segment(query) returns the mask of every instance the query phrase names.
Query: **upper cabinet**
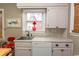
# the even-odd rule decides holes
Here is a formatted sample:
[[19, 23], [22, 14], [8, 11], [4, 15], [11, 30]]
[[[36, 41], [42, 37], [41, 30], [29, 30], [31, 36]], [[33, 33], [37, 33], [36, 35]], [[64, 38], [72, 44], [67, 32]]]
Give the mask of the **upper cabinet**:
[[68, 18], [68, 7], [66, 6], [57, 6], [55, 7], [48, 7], [47, 9], [47, 13], [46, 24], [46, 28], [66, 28], [66, 26]]

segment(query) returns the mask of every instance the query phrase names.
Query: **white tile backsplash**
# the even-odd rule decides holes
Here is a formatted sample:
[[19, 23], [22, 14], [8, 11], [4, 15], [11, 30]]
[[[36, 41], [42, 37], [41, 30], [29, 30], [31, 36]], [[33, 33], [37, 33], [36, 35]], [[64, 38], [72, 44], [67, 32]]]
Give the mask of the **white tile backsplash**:
[[33, 36], [39, 36], [42, 37], [40, 36], [45, 36], [48, 37], [46, 36], [53, 37], [66, 37], [66, 30], [65, 29], [53, 28], [47, 28], [46, 27], [45, 32], [33, 33], [32, 32]]

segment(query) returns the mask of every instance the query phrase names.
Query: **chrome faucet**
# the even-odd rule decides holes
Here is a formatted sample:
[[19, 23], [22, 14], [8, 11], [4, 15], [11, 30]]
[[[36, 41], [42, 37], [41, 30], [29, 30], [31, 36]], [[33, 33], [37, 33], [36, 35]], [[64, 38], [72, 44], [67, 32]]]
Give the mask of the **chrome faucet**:
[[31, 39], [32, 37], [32, 33], [31, 35], [30, 31], [26, 31], [29, 33], [26, 35], [28, 39]]

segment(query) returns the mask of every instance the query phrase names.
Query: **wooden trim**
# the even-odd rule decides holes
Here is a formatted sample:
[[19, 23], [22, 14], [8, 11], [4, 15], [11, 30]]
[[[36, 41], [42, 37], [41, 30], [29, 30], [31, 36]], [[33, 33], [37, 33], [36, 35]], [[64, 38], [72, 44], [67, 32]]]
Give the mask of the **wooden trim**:
[[1, 12], [2, 10], [2, 39], [4, 39], [4, 9], [0, 9]]
[[[73, 32], [79, 33], [79, 28], [78, 30], [79, 25], [78, 27], [79, 19], [78, 21], [79, 17], [79, 10], [78, 12], [79, 7], [79, 3], [75, 3], [74, 6], [74, 13], [75, 11], [74, 16], [74, 28]], [[77, 10], [77, 8], [78, 8], [78, 9]]]
[[79, 5], [79, 3], [74, 3], [74, 6]]

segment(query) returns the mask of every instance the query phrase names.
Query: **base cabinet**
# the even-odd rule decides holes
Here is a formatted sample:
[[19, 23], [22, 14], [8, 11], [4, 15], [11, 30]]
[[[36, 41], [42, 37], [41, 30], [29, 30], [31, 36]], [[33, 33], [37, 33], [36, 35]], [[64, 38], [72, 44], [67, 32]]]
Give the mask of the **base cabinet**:
[[15, 52], [15, 56], [31, 56], [32, 52], [31, 54], [31, 49], [16, 49]]
[[15, 41], [15, 56], [31, 56], [32, 54], [32, 43], [31, 42], [23, 41]]
[[73, 56], [73, 42], [72, 41], [68, 42], [67, 40], [67, 42], [63, 41], [65, 42], [61, 41], [62, 42], [58, 41], [60, 42], [54, 41], [50, 42], [44, 41], [36, 42], [38, 41], [32, 42], [24, 42], [26, 41], [22, 42], [21, 41], [19, 42], [15, 42], [15, 56]]
[[71, 42], [53, 42], [52, 45], [52, 52], [53, 50], [52, 55], [55, 56], [72, 56], [73, 54], [73, 43]]

